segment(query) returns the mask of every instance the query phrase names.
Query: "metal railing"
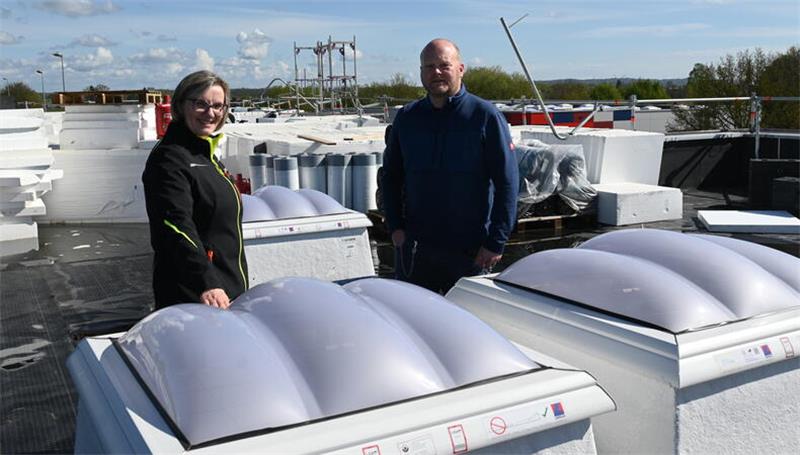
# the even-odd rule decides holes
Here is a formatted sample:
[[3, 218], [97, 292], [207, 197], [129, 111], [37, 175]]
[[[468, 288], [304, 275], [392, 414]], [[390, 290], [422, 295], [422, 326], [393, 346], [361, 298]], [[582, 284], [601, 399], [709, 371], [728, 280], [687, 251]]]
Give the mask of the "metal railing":
[[[750, 131], [754, 136], [754, 156], [759, 159], [760, 141], [761, 116], [764, 101], [781, 101], [800, 102], [800, 97], [767, 96], [763, 97], [754, 93], [748, 97], [689, 98], [665, 99], [637, 99], [636, 95], [632, 95], [625, 106], [620, 106], [620, 100], [600, 100], [590, 101], [593, 105], [592, 112], [570, 131], [566, 135], [562, 135], [557, 132], [551, 116], [544, 101], [511, 33], [511, 28], [529, 15], [525, 14], [509, 25], [502, 16], [500, 20], [514, 51], [531, 86], [536, 99], [539, 103], [553, 135], [560, 140], [565, 140], [580, 130], [588, 122], [592, 119], [599, 110], [630, 110], [634, 131], [637, 105], [644, 104], [672, 104], [699, 103], [750, 101]], [[523, 120], [527, 122], [526, 105], [522, 105]], [[584, 101], [576, 101], [580, 103], [588, 103]]]

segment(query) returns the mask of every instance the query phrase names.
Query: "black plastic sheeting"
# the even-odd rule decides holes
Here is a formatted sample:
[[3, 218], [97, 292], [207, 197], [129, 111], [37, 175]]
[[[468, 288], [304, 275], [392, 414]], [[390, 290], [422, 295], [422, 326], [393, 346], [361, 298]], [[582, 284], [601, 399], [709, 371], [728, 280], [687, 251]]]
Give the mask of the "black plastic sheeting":
[[[78, 398], [65, 363], [77, 340], [87, 335], [126, 330], [150, 311], [152, 292], [150, 286], [152, 257], [146, 244], [142, 245], [140, 230], [146, 234], [146, 224], [132, 229], [137, 235], [128, 238], [116, 228], [40, 228], [40, 243], [45, 245], [41, 251], [2, 260], [0, 306], [0, 454], [31, 453], [72, 453]], [[58, 236], [58, 242], [47, 242]]]

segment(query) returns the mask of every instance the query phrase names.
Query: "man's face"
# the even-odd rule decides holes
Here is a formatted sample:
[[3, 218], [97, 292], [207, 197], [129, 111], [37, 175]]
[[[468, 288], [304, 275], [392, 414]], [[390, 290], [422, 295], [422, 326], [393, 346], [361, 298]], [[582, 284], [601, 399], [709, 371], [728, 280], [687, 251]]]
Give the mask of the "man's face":
[[464, 65], [459, 59], [456, 49], [448, 43], [438, 44], [424, 53], [421, 64], [421, 81], [430, 96], [437, 97], [447, 97], [455, 95], [459, 91], [464, 71]]

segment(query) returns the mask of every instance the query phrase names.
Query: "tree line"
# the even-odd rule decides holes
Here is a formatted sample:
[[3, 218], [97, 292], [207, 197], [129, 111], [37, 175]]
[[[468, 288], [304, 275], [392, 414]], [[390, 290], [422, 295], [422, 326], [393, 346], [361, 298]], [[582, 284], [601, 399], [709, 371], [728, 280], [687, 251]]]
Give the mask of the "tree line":
[[[800, 97], [800, 48], [793, 46], [784, 52], [768, 53], [758, 48], [724, 56], [716, 63], [696, 63], [690, 72], [685, 84], [647, 79], [594, 83], [576, 80], [543, 82], [537, 84], [544, 100], [627, 100], [634, 95], [639, 99], [735, 97], [748, 97], [755, 93], [762, 97]], [[676, 130], [733, 129], [748, 128], [750, 120], [750, 101], [736, 101], [721, 103], [697, 103], [690, 109], [674, 109], [675, 121], [672, 127]], [[501, 101], [533, 99], [532, 87], [522, 73], [509, 73], [496, 66], [467, 68], [463, 81], [471, 92], [486, 99]], [[415, 81], [411, 81], [401, 74], [396, 74], [388, 81], [359, 86], [359, 98], [362, 104], [376, 103], [401, 104], [424, 96], [424, 89]], [[800, 103], [792, 101], [773, 101], [765, 100], [762, 113], [762, 128], [800, 129]], [[233, 100], [266, 98], [274, 101], [287, 98], [293, 92], [287, 87], [273, 87], [268, 90], [258, 89], [232, 89]], [[41, 95], [22, 82], [8, 82], [1, 91], [19, 102], [41, 103]], [[309, 98], [315, 98], [315, 87], [302, 88], [300, 93]]]

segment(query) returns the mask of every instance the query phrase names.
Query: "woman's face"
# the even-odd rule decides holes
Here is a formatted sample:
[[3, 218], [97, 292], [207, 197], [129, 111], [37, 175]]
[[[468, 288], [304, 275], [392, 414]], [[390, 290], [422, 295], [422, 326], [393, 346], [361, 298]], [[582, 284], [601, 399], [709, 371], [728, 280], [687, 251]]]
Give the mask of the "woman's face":
[[212, 135], [219, 124], [225, 108], [225, 94], [223, 88], [217, 85], [213, 85], [203, 92], [201, 95], [194, 99], [186, 99], [184, 109], [186, 120], [186, 124], [190, 131], [196, 135], [202, 137], [206, 137]]

